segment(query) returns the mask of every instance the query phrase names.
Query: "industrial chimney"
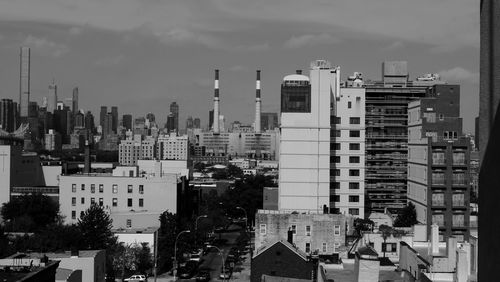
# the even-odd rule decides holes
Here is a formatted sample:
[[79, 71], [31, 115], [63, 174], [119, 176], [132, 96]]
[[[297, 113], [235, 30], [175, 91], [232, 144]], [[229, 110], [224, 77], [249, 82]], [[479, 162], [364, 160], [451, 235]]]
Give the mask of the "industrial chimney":
[[260, 136], [261, 132], [261, 91], [260, 74], [261, 70], [257, 70], [256, 73], [257, 73], [256, 82], [256, 99], [255, 118], [255, 134]]
[[88, 140], [85, 140], [84, 153], [84, 174], [89, 174], [91, 171], [90, 151], [90, 148]]
[[217, 68], [215, 71], [214, 94], [214, 106], [213, 121], [214, 119], [213, 126], [213, 133], [214, 135], [218, 135], [220, 133], [219, 128], [219, 71]]

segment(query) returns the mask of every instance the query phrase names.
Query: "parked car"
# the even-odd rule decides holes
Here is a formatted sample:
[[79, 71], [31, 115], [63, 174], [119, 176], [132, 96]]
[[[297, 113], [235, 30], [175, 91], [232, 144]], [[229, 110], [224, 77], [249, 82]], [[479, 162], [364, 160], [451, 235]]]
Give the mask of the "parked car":
[[144, 275], [132, 275], [131, 277], [124, 279], [124, 281], [129, 282], [146, 282], [147, 280], [146, 276]]
[[224, 271], [221, 271], [220, 276], [219, 274], [219, 278], [224, 280], [229, 279], [230, 279], [232, 275], [232, 271], [228, 269], [224, 269]]
[[195, 278], [197, 282], [206, 282], [210, 281], [211, 277], [210, 278], [210, 273], [207, 271], [200, 271], [196, 276]]
[[193, 261], [189, 261], [187, 262], [186, 262], [185, 266], [179, 268], [178, 272], [178, 276], [181, 278], [186, 279], [192, 278], [196, 273], [198, 269], [198, 263]]
[[201, 261], [201, 255], [198, 253], [192, 253], [191, 252], [189, 261], [192, 261], [200, 263]]

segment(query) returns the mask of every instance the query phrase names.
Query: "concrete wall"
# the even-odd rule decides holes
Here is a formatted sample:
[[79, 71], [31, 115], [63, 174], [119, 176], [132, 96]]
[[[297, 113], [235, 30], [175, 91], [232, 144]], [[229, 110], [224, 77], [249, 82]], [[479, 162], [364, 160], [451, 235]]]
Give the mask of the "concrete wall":
[[76, 270], [80, 269], [82, 272], [82, 281], [89, 282], [104, 282], [105, 280], [106, 267], [105, 258], [105, 250], [97, 251], [97, 254], [94, 256], [84, 256], [74, 257], [62, 256], [58, 256], [58, 254], [46, 254], [49, 258], [57, 260], [61, 260], [59, 266], [62, 268]]

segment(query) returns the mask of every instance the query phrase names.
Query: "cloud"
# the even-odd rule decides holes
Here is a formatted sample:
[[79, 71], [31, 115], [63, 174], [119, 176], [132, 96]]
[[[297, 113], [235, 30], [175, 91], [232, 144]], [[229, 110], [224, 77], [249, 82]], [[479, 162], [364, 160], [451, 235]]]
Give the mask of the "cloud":
[[382, 49], [387, 50], [389, 50], [387, 51], [399, 49], [403, 47], [404, 47], [404, 43], [401, 41], [396, 41], [387, 46]]
[[284, 43], [284, 47], [289, 48], [300, 48], [305, 46], [309, 46], [321, 44], [335, 44], [340, 42], [341, 40], [329, 34], [325, 33], [320, 33], [322, 34], [307, 34], [299, 36], [293, 36]]
[[64, 55], [69, 52], [69, 47], [66, 45], [61, 43], [57, 43], [46, 38], [38, 37], [32, 35], [28, 35], [21, 44], [24, 46], [31, 47], [33, 52], [38, 52], [41, 54], [48, 55], [54, 57], [60, 57]]
[[101, 67], [107, 67], [117, 65], [124, 61], [125, 57], [125, 56], [121, 54], [113, 57], [103, 58], [94, 61], [94, 65]]
[[468, 70], [461, 67], [456, 67], [451, 69], [438, 72], [442, 79], [449, 82], [454, 83], [462, 83], [466, 82], [471, 83], [478, 83], [479, 81], [479, 73], [477, 72], [472, 72]]

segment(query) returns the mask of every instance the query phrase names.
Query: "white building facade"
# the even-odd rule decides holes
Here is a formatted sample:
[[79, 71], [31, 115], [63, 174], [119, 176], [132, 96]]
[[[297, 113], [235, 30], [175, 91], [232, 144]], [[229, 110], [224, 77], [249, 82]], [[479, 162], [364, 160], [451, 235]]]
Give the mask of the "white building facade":
[[188, 135], [182, 136], [177, 136], [176, 134], [172, 134], [168, 136], [167, 135], [159, 136], [157, 140], [157, 158], [161, 160], [187, 160], [189, 155]]

